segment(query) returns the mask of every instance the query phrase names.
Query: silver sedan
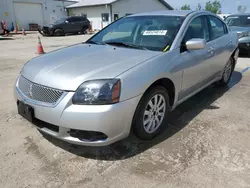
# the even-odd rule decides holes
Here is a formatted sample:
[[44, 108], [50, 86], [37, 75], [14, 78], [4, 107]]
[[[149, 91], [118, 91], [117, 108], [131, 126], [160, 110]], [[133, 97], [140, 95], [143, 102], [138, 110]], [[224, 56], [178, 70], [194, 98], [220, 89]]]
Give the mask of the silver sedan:
[[15, 91], [18, 113], [31, 122], [41, 131], [65, 141], [75, 144], [93, 146], [102, 146], [111, 144], [120, 140], [132, 133], [142, 140], [149, 140], [161, 133], [167, 124], [169, 112], [186, 100], [208, 86], [214, 83], [220, 86], [226, 86], [229, 82], [238, 57], [238, 42], [237, 33], [229, 32], [227, 26], [220, 18], [213, 14], [201, 11], [162, 11], [158, 12], [142, 13], [124, 17], [111, 24], [85, 42], [55, 51], [33, 59], [26, 63], [17, 79], [15, 86]]

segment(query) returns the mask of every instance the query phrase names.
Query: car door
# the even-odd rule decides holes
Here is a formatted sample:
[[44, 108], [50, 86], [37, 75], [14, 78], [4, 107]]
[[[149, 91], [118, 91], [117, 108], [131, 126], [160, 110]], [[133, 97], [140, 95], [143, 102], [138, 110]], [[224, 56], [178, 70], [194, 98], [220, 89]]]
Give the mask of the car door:
[[74, 17], [71, 17], [67, 19], [64, 26], [64, 32], [67, 33], [73, 33], [74, 31], [74, 25], [75, 21]]
[[219, 76], [221, 75], [223, 70], [231, 55], [232, 47], [233, 47], [232, 40], [230, 37], [228, 30], [224, 22], [223, 22], [218, 18], [214, 16], [208, 16], [209, 24], [211, 35], [211, 39], [214, 44], [215, 48], [215, 57], [213, 62], [213, 66], [210, 67], [210, 71], [212, 71], [218, 75]]
[[80, 32], [82, 29], [83, 22], [82, 17], [76, 17], [75, 16], [74, 21], [73, 27], [74, 25], [73, 29], [73, 32]]
[[[208, 83], [213, 79], [213, 74], [208, 67], [212, 66], [212, 62], [215, 57], [214, 43], [210, 39], [210, 35], [208, 22], [206, 16], [202, 15], [194, 18], [190, 21], [188, 25], [181, 45], [180, 58], [182, 62], [183, 74], [181, 91], [179, 94], [179, 100], [189, 96], [190, 95]], [[204, 49], [196, 50], [188, 50], [185, 48], [185, 44], [188, 40], [198, 38], [206, 40], [206, 45]]]

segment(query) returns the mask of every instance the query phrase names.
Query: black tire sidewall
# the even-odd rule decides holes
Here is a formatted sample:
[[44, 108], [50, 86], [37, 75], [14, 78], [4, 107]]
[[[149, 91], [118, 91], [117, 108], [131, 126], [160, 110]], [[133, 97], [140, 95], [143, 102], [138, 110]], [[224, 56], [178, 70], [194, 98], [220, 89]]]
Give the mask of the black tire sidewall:
[[64, 31], [61, 29], [57, 29], [54, 31], [54, 35], [57, 36], [63, 36], [64, 35]]
[[[150, 140], [157, 136], [166, 126], [164, 126], [167, 122], [167, 118], [169, 111], [169, 98], [167, 90], [163, 87], [159, 86], [157, 86], [148, 90], [144, 95], [138, 105], [133, 119], [133, 131], [134, 133], [139, 139], [144, 140]], [[166, 107], [165, 114], [164, 118], [159, 128], [153, 133], [147, 133], [144, 128], [143, 123], [144, 112], [149, 101], [155, 94], [160, 94], [165, 97], [164, 98], [166, 103]]]
[[[229, 59], [231, 66], [231, 72], [229, 77], [228, 80], [224, 80], [225, 68], [224, 69], [223, 73], [223, 77], [221, 81], [223, 82], [223, 84], [227, 85], [229, 83], [232, 76], [232, 74], [234, 70], [233, 64], [233, 60], [231, 57], [230, 60]], [[228, 61], [228, 63], [229, 63], [229, 62]]]

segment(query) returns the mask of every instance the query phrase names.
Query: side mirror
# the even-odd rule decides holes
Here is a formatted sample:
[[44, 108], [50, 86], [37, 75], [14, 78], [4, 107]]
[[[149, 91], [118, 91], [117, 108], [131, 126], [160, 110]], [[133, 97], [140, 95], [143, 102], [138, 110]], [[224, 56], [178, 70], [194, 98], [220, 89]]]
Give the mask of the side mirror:
[[192, 39], [188, 41], [187, 41], [185, 45], [186, 45], [187, 50], [197, 50], [204, 49], [206, 45], [206, 41], [203, 39]]
[[69, 23], [70, 22], [66, 20], [65, 23]]

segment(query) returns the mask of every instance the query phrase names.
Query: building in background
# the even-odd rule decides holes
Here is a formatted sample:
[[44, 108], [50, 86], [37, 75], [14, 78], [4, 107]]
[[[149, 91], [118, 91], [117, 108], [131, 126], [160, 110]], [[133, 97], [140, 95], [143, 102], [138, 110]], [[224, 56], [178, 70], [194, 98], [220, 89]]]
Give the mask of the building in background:
[[58, 19], [63, 17], [67, 17], [67, 11], [66, 7], [73, 4], [77, 2], [78, 1], [70, 0], [0, 0], [0, 20], [4, 20], [7, 22], [7, 26], [10, 27], [12, 23], [17, 23], [17, 24], [19, 28], [20, 29], [24, 28], [25, 30], [29, 30], [29, 24], [37, 24], [41, 26], [48, 25], [53, 23]]
[[78, 15], [86, 16], [92, 23], [92, 28], [95, 30], [99, 30], [121, 17], [131, 14], [143, 12], [162, 10], [173, 10], [173, 8], [164, 0], [79, 0], [79, 2], [69, 6], [67, 8], [70, 16], [80, 16]]

